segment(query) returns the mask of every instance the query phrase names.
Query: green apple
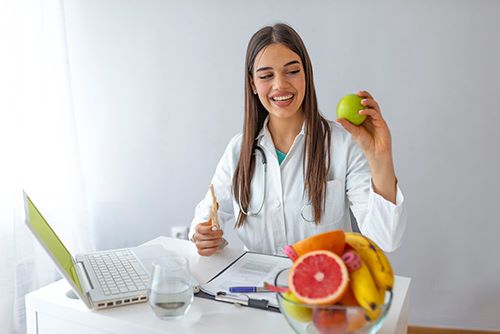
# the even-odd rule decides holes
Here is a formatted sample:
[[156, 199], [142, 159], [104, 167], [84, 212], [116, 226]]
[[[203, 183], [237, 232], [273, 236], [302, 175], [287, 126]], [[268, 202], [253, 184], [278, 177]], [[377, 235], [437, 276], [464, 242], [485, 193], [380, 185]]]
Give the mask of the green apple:
[[357, 95], [353, 94], [348, 94], [342, 98], [339, 102], [337, 106], [336, 112], [337, 114], [337, 118], [345, 119], [352, 123], [352, 124], [359, 125], [366, 119], [367, 115], [361, 115], [357, 112], [366, 108], [360, 104], [363, 98]]

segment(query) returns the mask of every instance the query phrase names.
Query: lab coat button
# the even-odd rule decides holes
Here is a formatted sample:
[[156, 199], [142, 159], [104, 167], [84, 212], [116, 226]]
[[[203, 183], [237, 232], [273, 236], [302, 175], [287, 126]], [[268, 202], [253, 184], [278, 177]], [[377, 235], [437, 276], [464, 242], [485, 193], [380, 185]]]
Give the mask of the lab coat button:
[[279, 208], [281, 205], [280, 201], [279, 200], [275, 200], [274, 202], [274, 206], [275, 208]]

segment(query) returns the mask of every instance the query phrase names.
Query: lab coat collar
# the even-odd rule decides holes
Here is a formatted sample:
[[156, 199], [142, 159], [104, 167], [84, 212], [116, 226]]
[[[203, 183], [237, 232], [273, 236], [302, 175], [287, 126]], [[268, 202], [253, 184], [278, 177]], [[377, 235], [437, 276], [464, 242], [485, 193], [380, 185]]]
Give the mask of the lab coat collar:
[[[272, 139], [272, 137], [268, 128], [269, 116], [267, 116], [259, 133], [256, 138], [257, 141], [259, 145], [266, 146], [274, 146]], [[301, 135], [305, 135], [306, 127], [306, 121], [304, 120], [301, 130], [297, 136]]]

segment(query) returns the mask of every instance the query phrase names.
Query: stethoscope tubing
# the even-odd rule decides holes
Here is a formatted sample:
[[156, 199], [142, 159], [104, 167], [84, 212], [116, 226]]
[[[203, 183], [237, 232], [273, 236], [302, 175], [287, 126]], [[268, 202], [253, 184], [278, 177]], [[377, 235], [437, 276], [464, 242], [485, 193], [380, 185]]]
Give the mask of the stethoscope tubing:
[[[238, 204], [241, 211], [244, 215], [249, 216], [254, 216], [258, 215], [261, 211], [263, 207], [265, 200], [266, 189], [267, 179], [267, 158], [265, 153], [263, 149], [257, 143], [254, 147], [253, 155], [257, 156], [256, 152], [259, 151], [261, 155], [261, 158], [264, 171], [263, 180], [264, 181], [263, 190], [261, 198], [261, 202], [259, 208], [256, 212], [251, 212], [251, 210], [245, 211], [241, 204], [241, 188], [238, 196]], [[305, 204], [302, 208], [300, 212], [302, 219], [308, 222], [314, 222], [314, 220], [307, 219], [304, 215], [304, 210], [306, 206], [311, 204]]]
[[263, 149], [259, 146], [255, 144], [253, 155], [257, 156], [256, 155], [256, 151], [259, 151], [261, 153], [261, 157], [264, 170], [264, 186], [261, 198], [261, 203], [259, 209], [255, 212], [251, 212], [249, 209], [247, 212], [242, 208], [241, 201], [241, 186], [239, 192], [238, 201], [239, 207], [242, 213], [248, 217], [249, 216], [254, 216], [258, 215], [261, 211], [263, 207], [265, 199], [266, 188], [267, 178], [267, 158], [265, 154]]

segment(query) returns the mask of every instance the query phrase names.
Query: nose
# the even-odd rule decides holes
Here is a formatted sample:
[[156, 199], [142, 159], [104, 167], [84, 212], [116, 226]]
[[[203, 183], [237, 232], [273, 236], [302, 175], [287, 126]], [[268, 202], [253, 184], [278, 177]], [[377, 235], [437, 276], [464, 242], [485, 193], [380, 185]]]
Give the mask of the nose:
[[276, 74], [275, 77], [273, 88], [278, 91], [288, 87], [288, 81], [286, 75], [282, 74]]

